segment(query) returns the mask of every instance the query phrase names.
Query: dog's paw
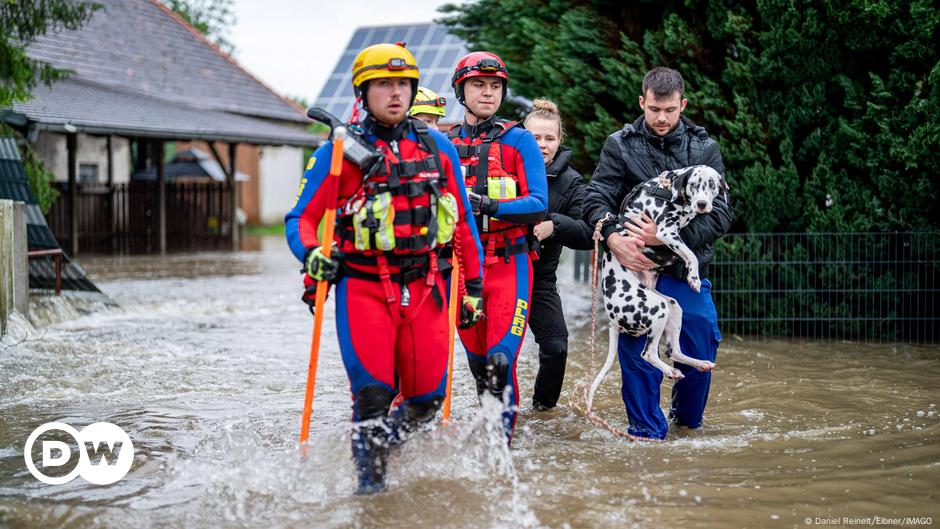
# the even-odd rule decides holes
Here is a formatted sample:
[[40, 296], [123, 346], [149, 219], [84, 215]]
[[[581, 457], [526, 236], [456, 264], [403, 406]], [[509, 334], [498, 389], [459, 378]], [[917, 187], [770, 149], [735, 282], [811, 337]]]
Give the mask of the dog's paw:
[[705, 372], [712, 371], [716, 367], [715, 363], [708, 361], [701, 361], [694, 366], [698, 371]]
[[665, 373], [667, 377], [673, 380], [677, 381], [683, 379], [684, 377], [683, 373], [679, 370], [675, 368], [668, 368], [667, 372]]
[[696, 292], [700, 292], [701, 284], [700, 278], [696, 275], [690, 275], [687, 280], [688, 283], [692, 289]]

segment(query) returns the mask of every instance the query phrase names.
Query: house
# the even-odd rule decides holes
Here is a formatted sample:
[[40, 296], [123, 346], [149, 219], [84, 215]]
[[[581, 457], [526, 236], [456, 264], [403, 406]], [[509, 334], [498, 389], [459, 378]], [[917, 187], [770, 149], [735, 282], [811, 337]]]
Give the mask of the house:
[[[49, 223], [63, 247], [77, 255], [81, 246], [98, 251], [162, 251], [191, 248], [187, 242], [204, 236], [225, 238], [225, 245], [237, 247], [238, 229], [231, 229], [238, 207], [252, 224], [278, 224], [291, 205], [304, 164], [304, 149], [316, 147], [324, 138], [309, 132], [304, 108], [280, 96], [203, 37], [197, 30], [156, 0], [96, 0], [104, 6], [79, 30], [58, 30], [37, 38], [27, 49], [30, 57], [74, 72], [51, 87], [41, 85], [33, 91], [34, 99], [0, 110], [0, 118], [23, 132], [46, 167], [54, 173], [63, 193], [49, 215]], [[209, 182], [200, 190], [217, 209], [189, 218], [189, 225], [180, 225], [180, 213], [194, 207], [176, 182], [166, 182], [163, 163], [175, 152], [192, 148], [211, 154], [225, 174], [225, 183]], [[152, 182], [134, 182], [132, 174], [150, 169], [157, 175]], [[246, 181], [234, 184], [237, 171], [249, 176]], [[214, 234], [207, 231], [206, 220], [217, 228]]]

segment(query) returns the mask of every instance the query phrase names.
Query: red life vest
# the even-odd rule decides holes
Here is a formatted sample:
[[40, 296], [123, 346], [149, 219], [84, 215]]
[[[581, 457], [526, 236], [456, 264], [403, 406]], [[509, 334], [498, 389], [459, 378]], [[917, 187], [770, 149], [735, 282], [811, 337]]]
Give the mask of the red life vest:
[[[519, 176], [511, 169], [507, 169], [502, 160], [502, 149], [500, 138], [520, 123], [496, 118], [494, 128], [473, 139], [460, 137], [460, 125], [450, 128], [449, 137], [456, 148], [464, 171], [465, 183], [468, 190], [483, 196], [499, 199], [499, 192], [491, 189], [490, 182], [494, 179], [509, 179], [514, 187], [509, 192], [513, 199], [519, 195]], [[487, 255], [487, 260], [491, 262], [493, 253], [506, 253], [505, 257], [517, 253], [530, 252], [533, 259], [537, 259], [537, 254], [532, 250], [534, 246], [528, 242], [513, 244], [517, 239], [524, 236], [530, 238], [531, 226], [503, 221], [480, 214], [476, 216], [478, 230]]]
[[[375, 169], [362, 176], [362, 183], [351, 196], [340, 198], [335, 239], [343, 256], [346, 272], [353, 277], [378, 278], [388, 286], [390, 278], [398, 282], [406, 282], [426, 275], [430, 286], [438, 268], [437, 251], [450, 243], [438, 241], [439, 201], [446, 200], [446, 177], [434, 138], [428, 134], [426, 124], [414, 121], [412, 122], [417, 138], [416, 142], [404, 136], [399, 140], [388, 143], [381, 141], [376, 144], [383, 154], [383, 158]], [[388, 292], [390, 300], [395, 298]]]

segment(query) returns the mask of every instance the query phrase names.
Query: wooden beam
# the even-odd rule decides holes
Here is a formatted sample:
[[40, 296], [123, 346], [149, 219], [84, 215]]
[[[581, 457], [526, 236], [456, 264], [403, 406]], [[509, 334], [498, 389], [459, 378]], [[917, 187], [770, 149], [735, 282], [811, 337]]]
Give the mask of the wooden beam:
[[66, 137], [67, 141], [68, 177], [68, 198], [70, 252], [73, 257], [77, 256], [79, 252], [79, 240], [77, 200], [77, 133], [68, 133]]
[[112, 249], [112, 253], [116, 252], [117, 248], [117, 237], [115, 236], [116, 220], [114, 201], [115, 194], [113, 185], [114, 173], [113, 167], [114, 161], [112, 139], [112, 135], [107, 135], [107, 176], [108, 194], [109, 198], [108, 205], [110, 233], [110, 237]]
[[164, 140], [159, 139], [153, 140], [152, 147], [153, 163], [156, 169], [158, 190], [158, 206], [159, 242], [160, 254], [165, 256], [167, 249], [167, 238], [166, 189], [164, 159], [164, 149], [165, 145]]
[[223, 172], [225, 176], [227, 182], [230, 175], [230, 170], [224, 162], [215, 146], [214, 142], [207, 141], [207, 143], [213, 156]]
[[237, 143], [228, 143], [229, 167], [226, 176], [229, 183], [230, 193], [231, 231], [231, 239], [233, 251], [239, 251], [239, 230], [237, 214], [238, 204], [238, 188], [235, 176], [237, 174], [236, 165], [236, 157]]
[[112, 136], [109, 134], [107, 137], [107, 183], [110, 189], [113, 185], [114, 172], [113, 167], [113, 153]]

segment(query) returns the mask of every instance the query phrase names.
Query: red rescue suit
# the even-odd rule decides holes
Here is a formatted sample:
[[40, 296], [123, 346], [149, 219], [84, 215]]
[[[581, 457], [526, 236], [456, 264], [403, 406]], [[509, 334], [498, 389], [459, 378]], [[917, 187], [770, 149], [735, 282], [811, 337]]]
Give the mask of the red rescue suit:
[[505, 433], [510, 441], [515, 423], [519, 392], [516, 371], [518, 353], [524, 338], [528, 317], [532, 283], [532, 260], [537, 258], [537, 243], [531, 235], [532, 225], [544, 217], [548, 199], [544, 160], [533, 136], [515, 123], [498, 119], [494, 116], [475, 126], [465, 124], [450, 130], [450, 137], [456, 146], [465, 175], [466, 186], [476, 193], [498, 202], [497, 212], [490, 216], [478, 214], [476, 220], [484, 251], [484, 276], [483, 309], [486, 318], [469, 329], [458, 331], [467, 352], [468, 361], [480, 395], [487, 389], [508, 405], [503, 417]]

